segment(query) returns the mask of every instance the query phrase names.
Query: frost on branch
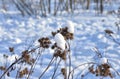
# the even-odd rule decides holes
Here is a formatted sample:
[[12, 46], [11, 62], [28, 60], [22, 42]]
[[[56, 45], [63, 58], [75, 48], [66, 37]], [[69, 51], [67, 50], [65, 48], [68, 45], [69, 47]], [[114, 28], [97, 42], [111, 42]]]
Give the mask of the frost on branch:
[[74, 25], [72, 21], [67, 21], [66, 25], [68, 28], [68, 32], [70, 33], [74, 33]]
[[55, 36], [55, 41], [58, 47], [59, 47], [63, 50], [65, 50], [65, 40], [63, 36], [61, 35], [63, 34], [57, 33]]

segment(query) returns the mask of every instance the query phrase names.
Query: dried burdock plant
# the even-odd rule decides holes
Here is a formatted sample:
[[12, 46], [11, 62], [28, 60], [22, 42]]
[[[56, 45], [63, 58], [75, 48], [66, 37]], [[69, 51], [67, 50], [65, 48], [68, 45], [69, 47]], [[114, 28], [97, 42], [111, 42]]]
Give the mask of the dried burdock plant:
[[51, 43], [50, 39], [48, 37], [44, 37], [42, 38], [41, 38], [37, 41], [40, 43], [40, 47], [47, 48], [49, 48], [49, 46]]
[[2, 71], [6, 70], [6, 67], [2, 66], [0, 66], [0, 70]]
[[88, 68], [89, 72], [96, 75], [97, 76], [107, 77], [108, 76], [111, 78], [113, 78], [113, 75], [110, 70], [110, 65], [106, 63], [105, 64], [95, 65], [93, 65]]
[[22, 52], [23, 61], [29, 63], [30, 61], [30, 54], [29, 56], [28, 50], [26, 50]]
[[58, 32], [52, 32], [53, 37], [54, 36], [58, 33], [62, 34], [65, 40], [69, 40], [68, 39], [72, 40], [73, 38], [73, 33], [68, 32], [68, 27], [63, 27], [65, 28], [60, 28], [60, 29], [56, 31]]
[[[11, 71], [16, 70], [14, 69], [13, 69], [16, 64], [20, 64], [26, 62], [24, 63], [30, 64], [30, 65], [34, 63], [34, 59], [30, 57], [30, 54], [34, 52], [41, 47], [37, 46], [39, 47], [36, 46], [36, 47], [29, 50], [24, 50], [21, 55], [21, 56], [18, 57], [20, 58], [16, 58], [15, 56], [15, 61], [7, 67], [6, 68], [2, 74], [1, 73], [0, 79], [1, 79], [6, 75], [8, 75], [9, 76]], [[6, 55], [3, 57], [7, 58], [9, 56]], [[12, 53], [13, 49], [10, 48]], [[17, 79], [17, 75], [16, 73], [16, 77]], [[19, 69], [18, 70], [19, 72]], [[23, 73], [22, 74], [23, 76]]]
[[[115, 70], [110, 64], [108, 59], [102, 55], [100, 51], [96, 48], [94, 49], [96, 53], [95, 57], [96, 55], [97, 57], [97, 59], [95, 59], [95, 63], [88, 67], [88, 73], [91, 73], [97, 77], [97, 76], [102, 77], [107, 77], [114, 78], [114, 75], [112, 70]], [[119, 77], [119, 73], [117, 71], [113, 71], [118, 75]], [[82, 76], [82, 78], [86, 76], [85, 75], [86, 74], [81, 74], [84, 75], [84, 76]]]
[[114, 34], [114, 32], [108, 29], [107, 30], [106, 28], [105, 33], [109, 35]]
[[108, 37], [106, 35], [107, 39], [109, 37], [109, 39], [113, 40], [113, 42], [114, 42], [119, 45], [120, 45], [120, 42], [117, 40], [118, 39], [120, 39], [120, 38], [117, 38], [117, 39], [116, 40], [115, 35], [119, 35], [119, 33], [117, 34], [112, 31], [107, 29], [106, 31], [105, 29], [105, 33], [109, 36]]
[[9, 47], [9, 51], [13, 53], [14, 51], [14, 47]]
[[55, 32], [52, 32], [53, 37], [54, 36], [59, 33], [62, 34], [65, 40], [70, 40], [68, 39], [72, 40], [73, 39], [74, 31], [74, 26], [72, 22], [71, 21], [67, 21], [69, 22], [66, 22], [66, 26], [62, 28], [61, 28]]
[[[73, 38], [74, 28], [70, 27], [71, 28], [65, 27], [63, 28], [61, 28], [55, 32], [52, 32], [52, 34], [54, 38], [55, 42], [52, 46], [51, 48], [54, 50], [54, 53], [52, 58], [50, 62], [47, 67], [39, 77], [39, 79], [41, 79], [41, 78], [48, 69], [50, 66], [51, 65], [56, 61], [57, 61], [58, 57], [59, 57], [61, 61], [62, 59], [65, 63], [66, 65], [66, 62], [68, 54], [68, 48], [70, 51], [70, 47], [69, 49], [70, 46], [69, 46], [67, 48], [67, 42], [65, 41], [70, 40], [74, 39]], [[57, 69], [56, 68], [59, 68], [57, 67], [56, 67], [54, 71], [52, 78], [54, 78], [55, 74]], [[42, 44], [44, 43], [40, 41], [44, 39], [39, 39], [41, 40], [38, 40], [42, 46], [41, 47], [45, 46]], [[67, 72], [66, 66], [65, 69]], [[66, 79], [67, 75], [67, 73], [65, 78]], [[60, 63], [59, 61], [58, 65]], [[70, 45], [69, 43], [68, 46], [69, 44]]]
[[25, 68], [19, 72], [19, 78], [22, 78], [23, 76], [28, 74], [29, 73], [28, 68]]
[[64, 77], [64, 79], [67, 79], [67, 72], [66, 68], [63, 68], [62, 67], [61, 72]]
[[[30, 65], [34, 64], [35, 60], [36, 59], [32, 58], [28, 52], [28, 50], [26, 50], [22, 52], [22, 54], [23, 60], [20, 62], [24, 62]], [[32, 50], [32, 52], [33, 52], [33, 51]]]
[[68, 61], [69, 67], [69, 71], [68, 75], [65, 76], [69, 78], [67, 79], [69, 79], [70, 75], [71, 67], [71, 60], [70, 49], [71, 51], [70, 46], [70, 40], [73, 40], [74, 32], [74, 26], [71, 21], [69, 21], [65, 24], [67, 25], [63, 28], [61, 28], [55, 32], [52, 32], [52, 36], [53, 35], [55, 39], [55, 43], [52, 47], [52, 49], [54, 49], [55, 50], [54, 57], [59, 57], [63, 60], [64, 60], [66, 72], [67, 70], [66, 65], [67, 67], [67, 62], [66, 62], [68, 58], [69, 63]]
[[63, 60], [66, 60], [66, 51], [60, 52], [62, 51], [57, 49], [53, 56], [55, 57], [59, 57]]

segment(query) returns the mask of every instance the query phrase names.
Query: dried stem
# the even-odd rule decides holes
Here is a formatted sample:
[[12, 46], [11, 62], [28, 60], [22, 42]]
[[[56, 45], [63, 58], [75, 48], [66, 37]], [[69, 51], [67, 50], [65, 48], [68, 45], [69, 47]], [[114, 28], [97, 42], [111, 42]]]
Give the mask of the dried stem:
[[52, 64], [54, 61], [54, 56], [53, 56], [47, 67], [39, 77], [39, 79], [41, 79], [41, 78], [49, 68]]
[[11, 64], [4, 72], [0, 77], [0, 79], [2, 79], [2, 78], [13, 66], [23, 58], [24, 57], [20, 57], [20, 58]]
[[[21, 57], [12, 63], [4, 72], [0, 77], [0, 79], [2, 79], [2, 78], [13, 66], [24, 58], [22, 55]], [[26, 53], [28, 53], [28, 54], [32, 52], [34, 51], [32, 50], [37, 50], [39, 47], [35, 48], [34, 48]]]
[[98, 64], [93, 62], [87, 62], [89, 63], [84, 63], [79, 65], [72, 70], [71, 70], [70, 74], [75, 71], [75, 70], [81, 66], [88, 64]]
[[21, 62], [21, 64], [17, 71], [16, 78], [17, 79], [18, 77], [19, 72], [22, 67], [23, 62], [22, 64]]
[[120, 45], [120, 41], [119, 43], [112, 35], [109, 36], [111, 36], [113, 41], [117, 44]]
[[42, 51], [43, 52], [42, 48], [38, 53], [35, 59], [35, 61], [32, 65], [28, 74], [27, 79], [29, 79], [30, 76], [34, 69], [38, 59], [41, 55]]
[[94, 49], [93, 47], [93, 49], [99, 58], [102, 58], [102, 55], [96, 46]]
[[66, 60], [64, 60], [65, 64], [65, 68], [66, 72], [64, 76], [64, 79], [67, 79], [67, 64]]
[[56, 79], [54, 78], [59, 65], [61, 61], [61, 59], [60, 59], [55, 68], [54, 72], [52, 76], [52, 79]]

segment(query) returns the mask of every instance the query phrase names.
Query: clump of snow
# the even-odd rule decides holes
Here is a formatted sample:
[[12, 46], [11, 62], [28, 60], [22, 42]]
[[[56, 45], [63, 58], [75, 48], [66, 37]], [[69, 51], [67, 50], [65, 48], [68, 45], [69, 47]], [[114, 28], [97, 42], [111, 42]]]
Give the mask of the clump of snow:
[[15, 54], [13, 55], [8, 57], [9, 63], [13, 63], [15, 60], [19, 58], [19, 55]]
[[100, 64], [106, 64], [108, 61], [108, 59], [104, 57], [102, 58], [100, 58], [99, 63]]
[[98, 37], [100, 39], [102, 39], [104, 37], [103, 34], [99, 34]]
[[67, 21], [66, 25], [68, 28], [68, 32], [73, 33], [74, 33], [74, 25], [72, 21]]
[[61, 35], [63, 34], [57, 33], [55, 36], [55, 42], [56, 42], [58, 47], [59, 47], [63, 50], [65, 50], [65, 40], [63, 36]]
[[15, 39], [16, 43], [17, 44], [22, 43], [22, 40], [18, 38]]

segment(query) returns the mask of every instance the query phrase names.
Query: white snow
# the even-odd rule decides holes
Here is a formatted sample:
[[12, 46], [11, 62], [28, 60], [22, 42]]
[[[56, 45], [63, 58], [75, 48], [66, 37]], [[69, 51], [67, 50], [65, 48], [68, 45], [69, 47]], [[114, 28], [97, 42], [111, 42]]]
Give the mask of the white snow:
[[63, 50], [65, 50], [65, 40], [63, 36], [61, 35], [63, 34], [57, 33], [54, 38], [56, 43], [57, 43], [57, 46], [61, 48]]
[[15, 41], [16, 44], [18, 44], [22, 42], [22, 40], [18, 38], [16, 38]]
[[74, 25], [72, 21], [68, 21], [67, 20], [66, 25], [68, 28], [68, 32], [70, 33], [74, 33]]
[[108, 59], [104, 57], [102, 58], [100, 58], [99, 63], [100, 64], [107, 64], [108, 63]]
[[20, 57], [16, 54], [13, 55], [8, 57], [8, 62], [11, 63], [15, 61], [15, 60], [19, 58]]
[[[117, 29], [115, 26], [115, 22], [118, 21], [118, 20], [113, 13], [113, 15], [108, 15], [104, 14], [100, 15], [93, 14], [91, 10], [90, 12], [86, 11], [80, 10], [82, 12], [77, 12], [80, 14], [72, 14], [72, 16], [67, 15], [63, 16], [58, 16], [54, 17], [50, 15], [46, 18], [38, 16], [34, 17], [27, 17], [29, 16], [22, 17], [19, 12], [15, 10], [14, 9], [13, 6], [9, 6], [14, 10], [11, 11], [4, 11], [4, 10], [0, 8], [0, 65], [4, 66], [6, 64], [6, 60], [3, 56], [4, 54], [9, 56], [8, 57], [7, 66], [8, 66], [13, 62], [14, 62], [16, 57], [17, 59], [21, 54], [22, 51], [27, 49], [28, 48], [34, 48], [34, 47], [39, 45], [38, 40], [39, 38], [44, 37], [48, 37], [53, 40], [52, 41], [52, 42], [56, 42], [58, 47], [59, 47], [63, 50], [65, 50], [65, 46], [66, 42], [64, 38], [60, 33], [56, 34], [54, 38], [52, 39], [51, 31], [55, 31], [65, 25], [66, 26], [68, 27], [68, 32], [73, 33], [74, 33], [74, 39], [71, 43], [71, 57], [72, 67], [70, 68], [74, 68], [81, 64], [89, 62], [94, 61], [100, 64], [104, 64], [108, 62], [117, 70], [115, 71], [120, 71], [120, 45], [116, 44], [113, 40], [105, 36], [104, 30], [107, 29], [111, 29], [116, 35], [113, 37], [116, 39], [120, 42], [120, 34], [117, 34]], [[31, 75], [31, 79], [38, 79], [38, 77], [47, 66], [51, 59], [54, 53], [54, 50], [49, 49], [44, 51], [41, 56], [43, 57], [41, 57], [36, 65], [33, 75]], [[87, 65], [82, 65], [84, 66], [80, 66], [77, 70], [76, 68], [73, 75], [75, 79], [80, 79], [81, 74], [87, 73], [87, 69], [88, 69]], [[44, 75], [45, 76], [41, 79], [51, 79], [51, 75], [53, 74], [55, 64], [53, 64], [50, 68]], [[96, 48], [93, 52], [90, 48], [95, 48], [93, 47], [97, 47], [100, 53], [104, 54], [103, 58], [92, 59], [95, 54], [94, 51], [98, 51], [97, 50]], [[99, 79], [101, 78], [88, 73], [85, 77], [84, 79]], [[14, 47], [15, 51], [15, 54], [11, 55], [11, 54], [8, 49], [10, 47]], [[12, 71], [11, 74], [10, 78], [6, 77], [6, 79], [14, 79], [16, 71]], [[60, 73], [60, 69], [62, 66], [63, 68], [65, 63], [62, 61], [59, 66], [60, 67], [56, 73], [56, 75]], [[63, 75], [58, 75], [56, 79], [63, 79]], [[31, 67], [23, 63], [23, 67], [27, 67], [29, 68]], [[115, 79], [120, 79], [120, 77], [116, 75]], [[31, 57], [36, 57], [36, 54], [32, 54]], [[110, 79], [109, 77], [105, 77], [104, 79]], [[17, 64], [18, 69], [19, 68], [20, 64]], [[57, 59], [56, 63], [60, 59]], [[2, 72], [0, 70], [0, 76]], [[83, 69], [85, 71], [82, 73]], [[111, 71], [114, 73], [114, 70]], [[112, 4], [116, 5], [113, 3], [112, 3]]]

